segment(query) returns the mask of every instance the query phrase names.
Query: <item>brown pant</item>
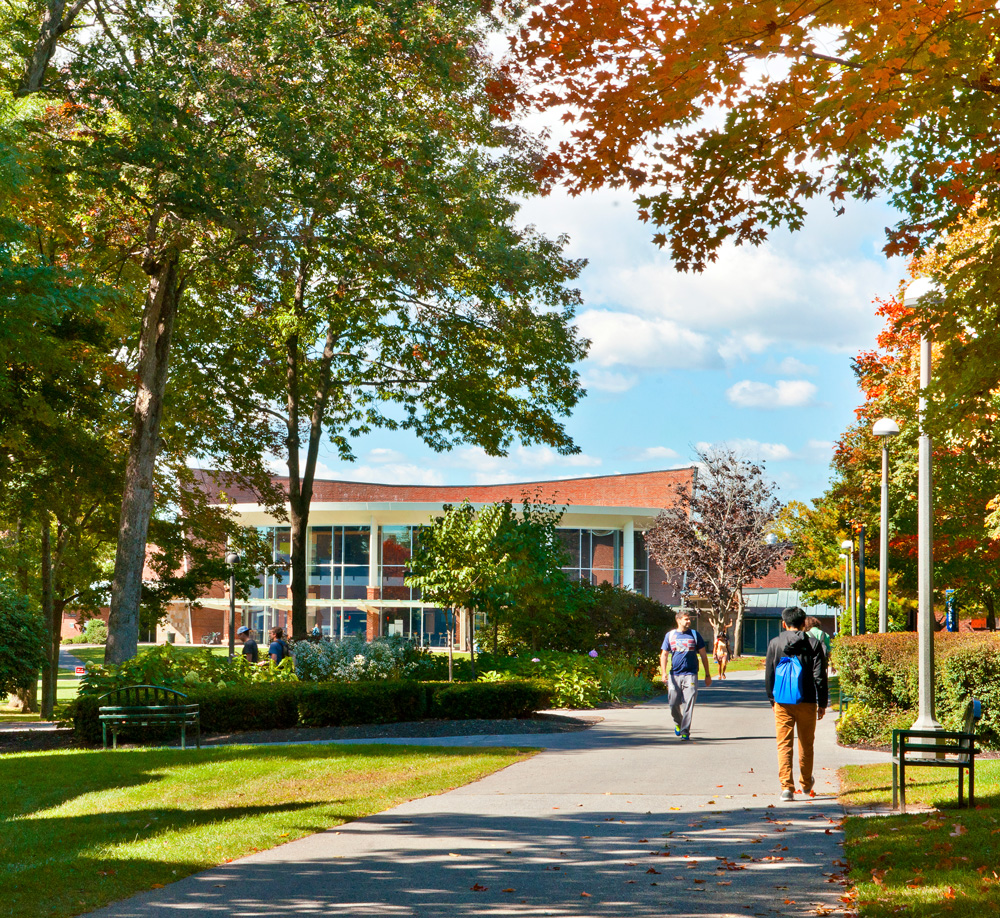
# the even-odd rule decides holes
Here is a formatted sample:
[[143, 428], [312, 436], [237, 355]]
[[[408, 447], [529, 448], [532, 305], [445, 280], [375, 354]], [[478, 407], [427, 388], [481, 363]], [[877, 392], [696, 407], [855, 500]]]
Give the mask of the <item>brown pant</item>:
[[793, 739], [796, 728], [798, 733], [799, 767], [802, 790], [807, 793], [812, 790], [814, 782], [813, 769], [814, 742], [817, 719], [817, 703], [781, 704], [775, 703], [774, 707], [777, 741], [779, 776], [782, 789], [794, 790], [793, 769]]

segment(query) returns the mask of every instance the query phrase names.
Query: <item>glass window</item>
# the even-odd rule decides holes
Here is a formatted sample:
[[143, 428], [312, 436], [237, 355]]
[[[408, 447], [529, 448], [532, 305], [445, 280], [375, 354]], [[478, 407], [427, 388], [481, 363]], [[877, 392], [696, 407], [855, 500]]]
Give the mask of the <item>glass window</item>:
[[308, 542], [308, 552], [307, 565], [311, 567], [330, 564], [333, 557], [333, 538], [332, 527], [314, 527], [309, 529]]
[[334, 559], [348, 565], [368, 565], [369, 557], [369, 527], [343, 527], [343, 558]]
[[365, 635], [367, 630], [367, 616], [365, 612], [359, 609], [343, 608], [342, 615], [343, 634], [345, 637], [358, 634]]

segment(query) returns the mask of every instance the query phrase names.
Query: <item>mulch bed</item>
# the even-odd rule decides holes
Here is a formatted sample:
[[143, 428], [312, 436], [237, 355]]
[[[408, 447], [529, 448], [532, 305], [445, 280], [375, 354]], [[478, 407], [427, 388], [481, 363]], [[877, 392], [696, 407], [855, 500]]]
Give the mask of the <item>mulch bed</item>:
[[[296, 728], [285, 730], [258, 731], [202, 736], [202, 745], [220, 745], [274, 743], [295, 743], [329, 740], [360, 740], [386, 738], [402, 738], [559, 733], [584, 730], [603, 719], [599, 716], [583, 714], [573, 716], [543, 713], [525, 719], [441, 721], [437, 720], [324, 728]], [[49, 731], [29, 730], [0, 730], [0, 754], [33, 751], [50, 751], [59, 749], [88, 748], [77, 740], [70, 728]]]

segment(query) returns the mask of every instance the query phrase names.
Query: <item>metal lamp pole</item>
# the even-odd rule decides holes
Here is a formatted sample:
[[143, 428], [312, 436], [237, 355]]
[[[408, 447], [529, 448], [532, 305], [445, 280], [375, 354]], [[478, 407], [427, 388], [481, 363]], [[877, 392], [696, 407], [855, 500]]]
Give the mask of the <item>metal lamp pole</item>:
[[880, 521], [880, 561], [879, 584], [879, 632], [885, 634], [888, 630], [888, 586], [887, 582], [888, 566], [887, 558], [888, 552], [888, 443], [890, 438], [899, 435], [899, 425], [892, 419], [882, 418], [873, 424], [873, 434], [882, 440], [882, 463]]
[[848, 586], [848, 605], [850, 613], [851, 627], [851, 635], [857, 635], [857, 627], [856, 599], [854, 577], [854, 545], [853, 541], [848, 539], [842, 542], [841, 549], [846, 553], [847, 559], [845, 563], [846, 571], [846, 579]]
[[[847, 613], [849, 605], [847, 555], [842, 553], [838, 556], [844, 563], [843, 599], [843, 606], [845, 614]], [[841, 630], [838, 623], [837, 634]]]
[[[918, 730], [938, 730], [943, 729], [935, 716], [934, 675], [933, 555], [932, 544], [932, 464], [931, 441], [925, 426], [927, 401], [926, 392], [930, 384], [932, 355], [930, 338], [925, 333], [920, 340], [920, 383], [918, 407], [920, 430], [918, 445], [918, 716], [912, 727]], [[904, 306], [911, 308], [919, 307], [921, 299], [936, 294], [936, 287], [927, 279], [919, 279], [909, 284], [904, 297]]]
[[226, 556], [226, 562], [230, 568], [229, 598], [230, 602], [229, 627], [228, 643], [229, 645], [229, 656], [232, 660], [235, 655], [235, 567], [241, 560], [241, 556], [235, 552], [229, 552]]

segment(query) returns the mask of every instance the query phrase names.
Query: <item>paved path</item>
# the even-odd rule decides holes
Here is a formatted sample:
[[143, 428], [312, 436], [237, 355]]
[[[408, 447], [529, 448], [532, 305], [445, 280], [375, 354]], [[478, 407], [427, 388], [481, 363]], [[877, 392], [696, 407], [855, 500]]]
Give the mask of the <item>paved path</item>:
[[481, 918], [500, 916], [586, 918], [590, 916], [805, 915], [840, 914], [841, 811], [835, 800], [837, 766], [851, 762], [884, 761], [886, 756], [836, 747], [831, 716], [821, 722], [817, 740], [817, 798], [779, 803], [773, 724], [758, 673], [739, 673], [700, 692], [691, 744], [677, 740], [663, 699], [636, 708], [605, 711], [606, 721], [583, 733], [490, 738], [436, 738], [433, 745], [488, 742], [498, 745], [546, 745], [546, 751], [473, 784], [439, 796], [426, 798], [202, 873], [95, 913], [102, 918], [178, 918], [194, 911], [221, 918], [303, 915]]

